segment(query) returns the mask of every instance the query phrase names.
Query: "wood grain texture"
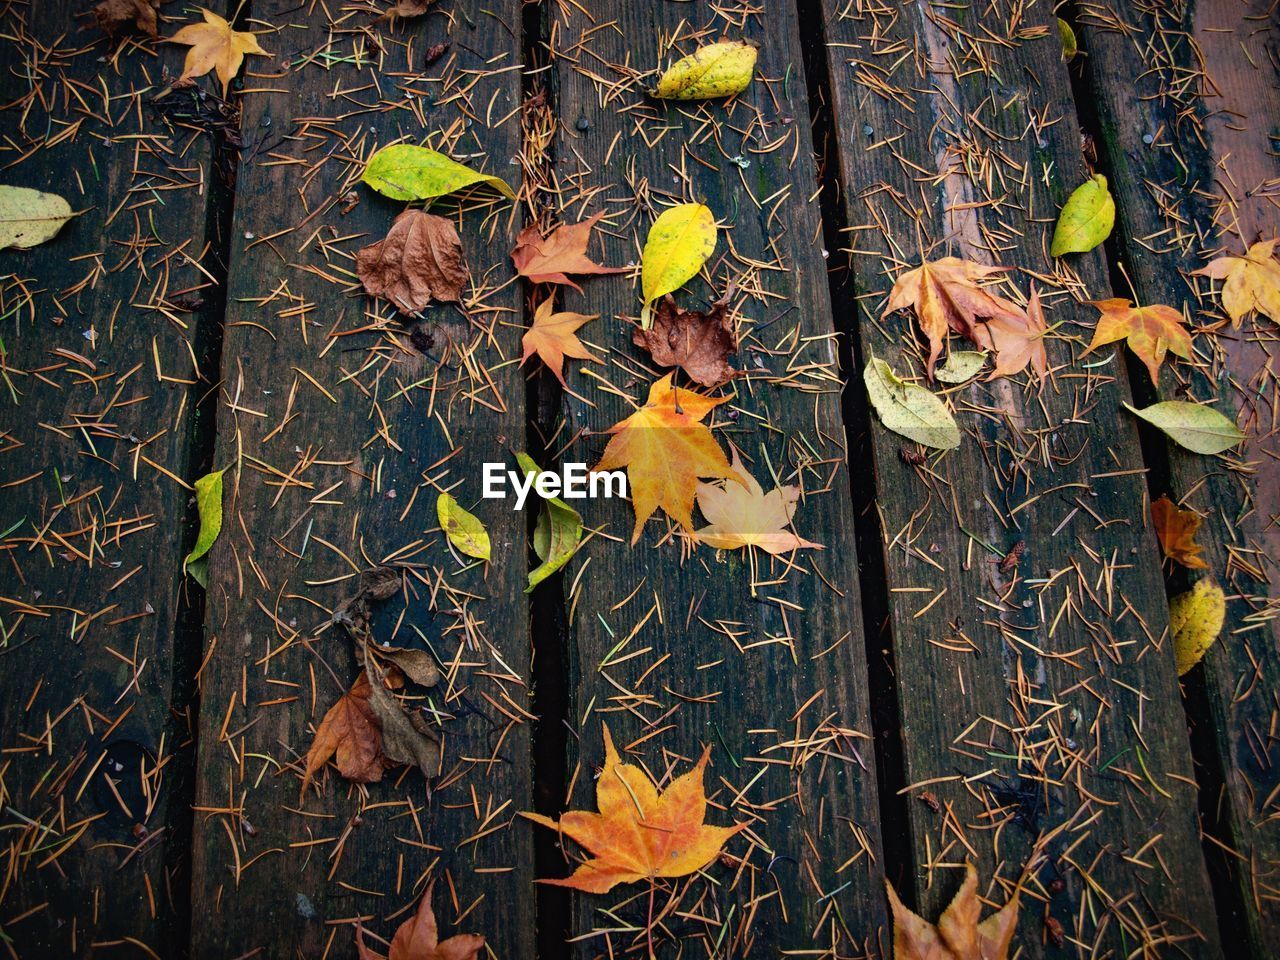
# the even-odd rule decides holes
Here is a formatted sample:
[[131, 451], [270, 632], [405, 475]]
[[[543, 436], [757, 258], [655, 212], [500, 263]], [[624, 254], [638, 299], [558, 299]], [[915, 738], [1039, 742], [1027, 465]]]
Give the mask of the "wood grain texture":
[[181, 560], [193, 534], [188, 522], [191, 484], [201, 465], [193, 443], [201, 416], [199, 401], [217, 377], [206, 358], [208, 310], [218, 263], [205, 241], [216, 174], [199, 107], [188, 94], [163, 95], [166, 74], [182, 62], [178, 51], [133, 36], [112, 41], [65, 4], [9, 4], [0, 13], [0, 103], [0, 181], [60, 193], [79, 214], [52, 240], [34, 250], [0, 252], [0, 528], [3, 534], [0, 666], [0, 797], [4, 865], [0, 891], [0, 927], [7, 952], [23, 957], [86, 956], [113, 949], [175, 956], [186, 937], [191, 731], [182, 692], [185, 671]]
[[[1199, 532], [1209, 575], [1223, 582], [1230, 599], [1222, 640], [1206, 657], [1203, 676], [1224, 789], [1208, 801], [1222, 818], [1233, 854], [1225, 857], [1244, 908], [1233, 924], [1233, 939], [1245, 938], [1254, 956], [1268, 956], [1280, 935], [1280, 829], [1275, 821], [1280, 773], [1273, 733], [1280, 718], [1280, 661], [1277, 657], [1277, 560], [1280, 556], [1280, 475], [1274, 368], [1279, 350], [1274, 320], [1251, 315], [1238, 328], [1224, 321], [1218, 297], [1207, 281], [1188, 275], [1209, 260], [1277, 235], [1280, 218], [1280, 162], [1277, 158], [1280, 76], [1276, 62], [1280, 33], [1272, 9], [1263, 3], [1118, 4], [1082, 7], [1080, 25], [1088, 57], [1086, 74], [1098, 111], [1102, 135], [1098, 147], [1117, 196], [1124, 267], [1137, 299], [1185, 308], [1200, 333], [1196, 338], [1197, 364], [1171, 364], [1158, 384], [1161, 399], [1194, 399], [1216, 404], [1252, 436], [1241, 453], [1206, 459], [1169, 446], [1170, 469], [1165, 494], [1208, 517]], [[1178, 573], [1173, 589], [1186, 589], [1189, 577]]]
[[1217, 924], [1196, 828], [1196, 788], [1178, 691], [1136, 429], [1119, 404], [1130, 397], [1122, 363], [1079, 365], [1093, 313], [1078, 301], [1107, 296], [1107, 272], [1101, 252], [1053, 262], [1046, 251], [1059, 206], [1084, 176], [1078, 122], [1050, 4], [849, 4], [823, 3], [849, 261], [860, 306], [855, 322], [862, 355], [887, 358], [901, 375], [923, 378], [913, 317], [881, 314], [891, 282], [906, 266], [947, 255], [1017, 267], [1000, 292], [1024, 299], [1033, 280], [1046, 301], [1052, 378], [1042, 389], [1004, 378], [947, 391], [965, 435], [960, 448], [913, 468], [898, 457], [904, 440], [872, 426], [909, 795], [937, 803], [911, 803], [911, 839], [917, 863], [893, 866], [927, 912], [934, 916], [959, 885], [956, 866], [976, 858], [995, 905], [1021, 879], [1023, 956], [1057, 955], [1047, 917], [1060, 924], [1071, 951], [1125, 954], [1140, 949], [1218, 956]]
[[[711, 746], [709, 823], [749, 822], [751, 827], [703, 877], [663, 886], [656, 895], [654, 941], [661, 956], [685, 953], [772, 957], [792, 950], [823, 957], [858, 957], [887, 947], [874, 763], [849, 482], [839, 407], [841, 386], [830, 312], [797, 19], [788, 5], [712, 10], [704, 6], [642, 2], [593, 4], [589, 13], [563, 4], [556, 12], [551, 32], [559, 115], [553, 187], [563, 221], [572, 222], [601, 211], [604, 263], [635, 264], [653, 218], [676, 201], [707, 203], [720, 223], [717, 249], [699, 277], [674, 295], [682, 307], [703, 309], [732, 283], [744, 374], [725, 390], [733, 398], [713, 415], [718, 441], [736, 447], [763, 487], [796, 483], [805, 491], [794, 520], [799, 535], [828, 546], [785, 560], [691, 547], [660, 512], [631, 548], [632, 509], [623, 501], [593, 501], [584, 510], [594, 535], [564, 576], [570, 617], [571, 723], [577, 736], [567, 806], [594, 808], [594, 773], [603, 758], [601, 725], [663, 784]], [[642, 403], [659, 372], [631, 342], [631, 325], [641, 312], [637, 277], [592, 278], [583, 295], [563, 294], [564, 309], [601, 314], [580, 332], [605, 358], [604, 366], [579, 365], [571, 374], [560, 426], [549, 442], [567, 460], [595, 463], [605, 446], [601, 433]], [[752, 40], [761, 46], [753, 85], [733, 102], [663, 103], [646, 95], [659, 67], [719, 37]], [[638, 886], [578, 900], [574, 918], [575, 956], [603, 956], [644, 947], [648, 890]]]
[[[354, 921], [387, 941], [435, 877], [435, 911], [443, 933], [482, 933], [498, 958], [531, 958], [534, 926], [529, 828], [515, 814], [531, 807], [527, 674], [530, 656], [524, 518], [499, 501], [480, 501], [479, 463], [505, 459], [524, 439], [524, 379], [514, 363], [523, 311], [507, 257], [521, 220], [513, 204], [484, 189], [431, 208], [458, 223], [473, 280], [462, 307], [432, 304], [419, 322], [360, 292], [354, 278], [354, 252], [382, 236], [405, 204], [384, 201], [357, 180], [372, 151], [398, 139], [435, 146], [477, 169], [519, 182], [519, 3], [459, 2], [423, 17], [390, 23], [357, 6], [300, 5], [279, 1], [253, 4], [254, 23], [273, 59], [252, 61], [244, 85], [243, 140], [232, 251], [217, 460], [227, 468], [227, 525], [213, 554], [205, 660], [201, 670], [200, 779], [196, 824], [194, 957], [354, 957]], [[398, 768], [367, 788], [346, 783], [332, 771], [301, 797], [301, 763], [318, 722], [358, 672], [348, 639], [327, 623], [336, 604], [355, 590], [357, 572], [384, 564], [402, 570], [403, 590], [375, 610], [375, 638], [432, 651], [445, 680], [420, 694], [424, 718], [439, 722], [444, 769], [431, 791], [422, 773]], [[435, 499], [446, 488], [488, 525], [495, 562], [477, 565], [451, 552], [437, 525]]]

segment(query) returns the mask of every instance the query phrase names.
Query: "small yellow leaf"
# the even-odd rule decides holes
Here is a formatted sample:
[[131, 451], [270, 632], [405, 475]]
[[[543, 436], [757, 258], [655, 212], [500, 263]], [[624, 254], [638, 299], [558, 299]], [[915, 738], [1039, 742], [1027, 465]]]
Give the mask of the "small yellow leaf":
[[222, 92], [225, 99], [229, 85], [241, 68], [246, 54], [268, 56], [268, 52], [261, 47], [254, 33], [234, 30], [228, 21], [206, 9], [201, 9], [205, 23], [186, 25], [168, 41], [189, 46], [180, 80], [196, 78], [215, 70], [222, 85]]
[[1061, 18], [1057, 18], [1057, 22], [1064, 60], [1070, 61], [1078, 54], [1078, 41], [1074, 30], [1068, 22]]
[[695, 203], [677, 205], [663, 212], [651, 227], [643, 252], [642, 291], [644, 306], [641, 317], [642, 328], [647, 329], [652, 325], [651, 304], [661, 297], [673, 292], [696, 275], [716, 247], [717, 237], [714, 216], [707, 206]]
[[491, 556], [491, 548], [489, 536], [482, 522], [476, 517], [461, 507], [453, 496], [447, 493], [441, 493], [437, 501], [437, 514], [440, 525], [455, 548], [462, 553], [475, 558], [488, 561]]
[[1206, 578], [1198, 581], [1190, 591], [1172, 599], [1170, 603], [1170, 619], [1173, 636], [1176, 662], [1179, 676], [1184, 675], [1198, 663], [1219, 636], [1225, 619], [1225, 598], [1223, 590], [1211, 579]]
[[1103, 242], [1111, 233], [1115, 220], [1115, 203], [1109, 191], [1107, 177], [1097, 173], [1074, 191], [1063, 208], [1055, 228], [1050, 251], [1052, 256], [1059, 257], [1067, 253], [1081, 253], [1090, 251]]
[[754, 44], [738, 41], [722, 41], [702, 47], [673, 64], [661, 77], [654, 92], [658, 98], [684, 100], [729, 97], [744, 91], [751, 82], [758, 52]]

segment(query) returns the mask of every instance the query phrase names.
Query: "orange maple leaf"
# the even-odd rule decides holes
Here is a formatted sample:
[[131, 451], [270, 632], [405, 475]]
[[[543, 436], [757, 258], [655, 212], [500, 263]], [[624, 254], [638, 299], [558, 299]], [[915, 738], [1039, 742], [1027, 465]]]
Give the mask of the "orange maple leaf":
[[1225, 256], [1217, 258], [1192, 274], [1225, 281], [1221, 293], [1222, 305], [1235, 324], [1239, 324], [1245, 315], [1254, 310], [1280, 324], [1280, 263], [1275, 258], [1275, 246], [1280, 240], [1274, 238], [1251, 245], [1243, 256]]
[[605, 766], [597, 782], [598, 813], [568, 810], [558, 822], [539, 814], [524, 813], [525, 818], [569, 836], [594, 856], [581, 864], [569, 878], [539, 881], [591, 893], [608, 893], [616, 884], [687, 876], [709, 865], [718, 855], [724, 844], [748, 824], [720, 827], [704, 824], [707, 804], [702, 777], [711, 751], [708, 745], [693, 769], [675, 780], [661, 793], [640, 767], [621, 763], [607, 726], [604, 730]]
[[1167, 305], [1134, 306], [1127, 298], [1113, 298], [1100, 301], [1089, 301], [1101, 312], [1092, 341], [1084, 352], [1088, 353], [1107, 344], [1127, 338], [1128, 347], [1145, 363], [1153, 383], [1158, 383], [1159, 369], [1169, 351], [1188, 361], [1192, 356], [1192, 341], [1181, 312]]
[[377, 954], [365, 945], [363, 927], [357, 922], [356, 937], [358, 960], [476, 960], [485, 945], [485, 937], [474, 934], [460, 934], [439, 942], [437, 922], [430, 904], [434, 881], [424, 894], [416, 914], [401, 925], [392, 939], [387, 957]]
[[1044, 339], [1047, 329], [1038, 292], [1033, 285], [1026, 313], [1017, 315], [1003, 314], [980, 323], [975, 331], [980, 346], [993, 350], [996, 355], [994, 368], [987, 378], [989, 380], [1022, 372], [1030, 363], [1042, 384], [1048, 374], [1048, 362]]
[[898, 277], [892, 289], [883, 315], [910, 307], [914, 308], [921, 329], [929, 343], [930, 350], [926, 365], [930, 380], [949, 330], [963, 335], [979, 346], [991, 346], [990, 337], [983, 335], [978, 326], [979, 318], [1018, 324], [1026, 322], [1026, 315], [1017, 305], [990, 292], [978, 282], [1009, 268], [986, 266], [950, 256], [934, 261], [928, 261]]
[[306, 756], [303, 784], [304, 792], [317, 772], [332, 758], [336, 758], [336, 765], [341, 775], [350, 781], [368, 783], [380, 781], [390, 762], [383, 753], [381, 726], [370, 704], [371, 686], [366, 673], [362, 670], [353, 685], [327, 712], [316, 732], [313, 742]]
[[191, 46], [187, 54], [180, 80], [185, 80], [203, 76], [215, 68], [221, 83], [224, 98], [230, 83], [239, 71], [245, 55], [270, 55], [259, 44], [254, 33], [235, 31], [228, 21], [206, 9], [201, 9], [205, 23], [187, 25], [170, 38], [170, 42]]
[[1195, 540], [1196, 534], [1204, 518], [1194, 511], [1180, 509], [1166, 495], [1151, 503], [1151, 511], [1154, 527], [1164, 555], [1188, 568], [1199, 569], [1208, 569], [1208, 565], [1200, 556], [1202, 548]]
[[821, 549], [821, 545], [803, 539], [787, 528], [792, 519], [800, 492], [796, 486], [782, 486], [767, 493], [744, 466], [735, 450], [732, 467], [740, 482], [717, 485], [701, 483], [697, 488], [698, 506], [710, 525], [696, 531], [696, 537], [701, 542], [718, 549], [734, 549], [747, 546], [756, 546], [771, 554], [778, 555], [805, 548]]
[[522, 365], [535, 353], [567, 389], [563, 373], [563, 365], [566, 357], [600, 363], [600, 359], [589, 352], [581, 343], [575, 332], [587, 322], [596, 319], [599, 315], [586, 315], [569, 312], [552, 313], [552, 299], [548, 298], [536, 308], [533, 324], [525, 333], [522, 340], [523, 348]]
[[977, 872], [972, 864], [966, 864], [965, 878], [960, 889], [934, 926], [902, 904], [891, 884], [885, 880], [894, 922], [893, 960], [1006, 960], [1018, 920], [1018, 892], [996, 913], [979, 923], [981, 904], [977, 896]]
[[571, 225], [560, 225], [548, 236], [543, 239], [536, 225], [526, 226], [519, 236], [511, 257], [519, 275], [534, 282], [570, 285], [581, 293], [581, 288], [569, 278], [568, 274], [585, 275], [611, 274], [625, 272], [627, 268], [604, 267], [585, 255], [593, 226], [605, 215], [601, 211], [585, 221]]
[[595, 471], [603, 471], [627, 467], [635, 517], [632, 542], [637, 542], [645, 522], [659, 506], [687, 531], [692, 532], [692, 512], [698, 480], [704, 478], [738, 479], [708, 427], [701, 422], [709, 412], [729, 398], [714, 398], [674, 387], [669, 374], [651, 385], [647, 402], [629, 417], [610, 428], [611, 438]]

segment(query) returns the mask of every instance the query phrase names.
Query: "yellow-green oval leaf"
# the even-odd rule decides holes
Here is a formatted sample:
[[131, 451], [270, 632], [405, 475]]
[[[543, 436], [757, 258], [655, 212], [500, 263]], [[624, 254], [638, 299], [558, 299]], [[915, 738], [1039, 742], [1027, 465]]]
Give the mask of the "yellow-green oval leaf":
[[1051, 246], [1051, 255], [1057, 257], [1070, 253], [1088, 252], [1104, 241], [1111, 233], [1115, 220], [1115, 203], [1109, 191], [1106, 177], [1097, 173], [1074, 191], [1061, 211], [1054, 233]]
[[935, 370], [935, 377], [938, 381], [950, 384], [964, 383], [974, 378], [983, 370], [988, 354], [978, 351], [951, 351], [945, 364]]
[[437, 501], [437, 515], [440, 525], [452, 545], [463, 554], [486, 561], [491, 558], [491, 546], [489, 536], [482, 522], [472, 514], [461, 507], [453, 496], [447, 493], [441, 493]]
[[1178, 675], [1184, 675], [1199, 662], [1221, 633], [1225, 617], [1225, 598], [1223, 590], [1209, 578], [1198, 580], [1192, 590], [1170, 600], [1170, 618]]
[[[563, 567], [577, 550], [583, 533], [582, 516], [560, 498], [547, 498], [544, 502], [545, 509], [539, 514], [535, 527], [533, 542], [535, 553], [542, 563], [529, 573], [526, 593], [530, 592], [541, 582]], [[514, 455], [525, 475], [540, 472], [535, 462], [526, 453], [518, 452]]]
[[[225, 468], [200, 477], [195, 483], [196, 502], [199, 521], [196, 543], [183, 561], [184, 572], [207, 554], [219, 536], [223, 523], [223, 478]], [[192, 574], [204, 585], [204, 570], [200, 569]]]
[[871, 402], [884, 426], [888, 429], [924, 445], [939, 449], [953, 449], [960, 444], [960, 431], [950, 412], [939, 398], [921, 386], [906, 382], [897, 377], [885, 361], [873, 357], [864, 368], [864, 382]]
[[1078, 44], [1076, 35], [1071, 25], [1062, 18], [1057, 18], [1058, 30], [1063, 52], [1064, 60], [1070, 61], [1078, 54]]
[[514, 200], [515, 196], [510, 186], [500, 178], [479, 173], [434, 150], [411, 144], [395, 144], [377, 151], [370, 159], [362, 175], [362, 180], [383, 195], [399, 200], [428, 200], [447, 195], [477, 184], [484, 184], [492, 187], [508, 198]]
[[748, 87], [752, 79], [758, 51], [754, 44], [740, 41], [722, 41], [702, 47], [673, 64], [660, 78], [654, 93], [659, 98], [683, 100], [729, 97], [738, 94]]
[[697, 274], [715, 248], [717, 237], [714, 216], [708, 207], [697, 203], [676, 205], [663, 212], [650, 228], [642, 256], [642, 292], [644, 303], [641, 319], [642, 329], [648, 329], [652, 322], [650, 314], [652, 302], [676, 290]]
[[18, 186], [0, 185], [0, 249], [14, 248], [26, 249], [39, 245], [54, 237], [65, 224], [74, 215], [68, 202], [58, 195]]
[[1185, 401], [1164, 401], [1140, 410], [1125, 403], [1126, 409], [1160, 429], [1181, 446], [1196, 453], [1208, 455], [1220, 453], [1235, 446], [1247, 437], [1234, 422], [1213, 407]]

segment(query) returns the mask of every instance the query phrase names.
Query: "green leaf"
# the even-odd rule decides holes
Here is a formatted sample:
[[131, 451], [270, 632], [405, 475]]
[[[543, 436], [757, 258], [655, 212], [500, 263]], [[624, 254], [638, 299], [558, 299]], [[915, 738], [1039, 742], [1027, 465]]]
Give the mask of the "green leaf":
[[651, 304], [659, 298], [676, 290], [697, 274], [716, 247], [717, 235], [714, 217], [709, 208], [701, 204], [681, 204], [668, 209], [659, 216], [650, 229], [642, 255], [642, 292], [644, 305], [641, 316], [641, 329], [648, 329], [652, 323], [650, 312]]
[[987, 354], [979, 351], [951, 351], [945, 364], [935, 371], [935, 378], [943, 383], [954, 384], [963, 383], [972, 379], [980, 373], [987, 359]]
[[193, 570], [192, 564], [204, 558], [219, 536], [223, 523], [223, 478], [225, 468], [200, 477], [195, 483], [196, 502], [199, 520], [199, 526], [196, 543], [183, 561], [184, 572], [189, 572], [203, 585], [207, 585], [207, 563], [201, 564]]
[[74, 215], [66, 200], [57, 195], [23, 187], [0, 185], [0, 250], [9, 248], [28, 249], [45, 242], [55, 236], [59, 231]]
[[[541, 564], [529, 573], [526, 593], [531, 592], [537, 585], [563, 567], [576, 551], [583, 534], [582, 516], [558, 497], [544, 500], [545, 509], [540, 513], [535, 527], [533, 545]], [[540, 471], [536, 464], [526, 453], [518, 452], [514, 455], [526, 476]]]
[[1199, 663], [1221, 632], [1225, 618], [1225, 598], [1223, 590], [1210, 579], [1205, 578], [1196, 582], [1192, 590], [1170, 600], [1170, 617], [1178, 675], [1182, 676]]
[[487, 561], [491, 556], [491, 546], [488, 534], [482, 522], [472, 514], [461, 507], [453, 496], [447, 493], [441, 493], [437, 501], [437, 514], [439, 523], [449, 540], [457, 550], [468, 556]]
[[1058, 30], [1063, 52], [1063, 60], [1070, 61], [1078, 54], [1078, 44], [1076, 35], [1071, 25], [1065, 20], [1057, 17]]
[[721, 41], [701, 47], [692, 54], [677, 61], [663, 73], [654, 91], [657, 98], [684, 100], [730, 97], [744, 91], [751, 83], [758, 53], [755, 44], [739, 41]]
[[951, 414], [942, 401], [928, 390], [916, 384], [908, 383], [897, 377], [886, 362], [873, 357], [864, 368], [864, 381], [872, 404], [885, 427], [924, 445], [939, 449], [953, 449], [960, 444], [960, 431]]
[[1051, 246], [1051, 255], [1057, 257], [1070, 253], [1088, 252], [1103, 242], [1111, 233], [1115, 220], [1115, 203], [1109, 191], [1106, 177], [1097, 173], [1074, 191], [1061, 211], [1054, 233]]
[[478, 173], [440, 153], [425, 147], [409, 144], [395, 144], [377, 151], [370, 159], [362, 175], [364, 182], [382, 194], [396, 200], [428, 200], [447, 195], [477, 184], [489, 185], [508, 198], [514, 200], [515, 195], [510, 186], [500, 178]]
[[1196, 453], [1209, 455], [1219, 453], [1233, 447], [1246, 438], [1234, 422], [1213, 407], [1184, 401], [1164, 401], [1140, 410], [1124, 402], [1126, 409], [1160, 429], [1181, 446]]

